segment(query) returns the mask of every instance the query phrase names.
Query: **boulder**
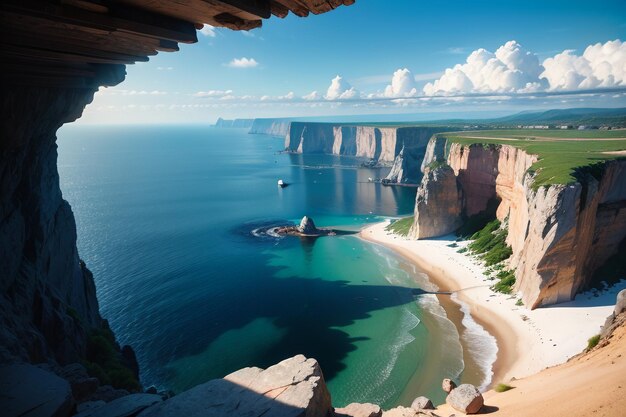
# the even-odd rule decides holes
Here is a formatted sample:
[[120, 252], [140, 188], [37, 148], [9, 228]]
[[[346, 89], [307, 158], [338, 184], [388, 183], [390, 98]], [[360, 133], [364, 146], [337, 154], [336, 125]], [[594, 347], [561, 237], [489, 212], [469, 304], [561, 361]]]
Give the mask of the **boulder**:
[[304, 216], [301, 221], [299, 226], [298, 227], [298, 231], [303, 234], [313, 235], [319, 233], [318, 230], [315, 225], [313, 219], [309, 218], [308, 216]]
[[29, 364], [16, 364], [1, 367], [0, 368], [0, 407], [2, 415], [11, 416], [46, 417], [52, 416], [59, 417], [68, 416], [73, 412], [74, 402], [70, 385], [67, 381], [52, 373]]
[[426, 398], [428, 397], [421, 396], [419, 397], [418, 397], [412, 402], [411, 407], [415, 410], [430, 410], [434, 409], [434, 406], [430, 399]]
[[442, 381], [442, 388], [444, 392], [449, 393], [458, 386], [450, 379], [447, 378]]
[[97, 390], [99, 386], [99, 379], [89, 376], [84, 366], [78, 363], [72, 363], [62, 368], [60, 375], [70, 383], [74, 399], [78, 402], [82, 402], [91, 397]]
[[433, 169], [427, 168], [417, 191], [414, 213], [414, 222], [409, 232], [409, 237], [421, 239], [439, 236], [451, 233], [458, 229], [462, 224], [463, 204], [464, 200], [462, 190], [453, 170], [447, 165], [441, 165]]
[[416, 409], [400, 406], [395, 408], [383, 412], [383, 413], [382, 417], [415, 417], [417, 414]]
[[335, 413], [336, 417], [382, 417], [382, 411], [380, 406], [374, 404], [368, 403], [352, 403], [342, 408], [336, 408]]
[[76, 415], [75, 417], [129, 417], [137, 415], [139, 412], [152, 405], [162, 401], [161, 396], [153, 394], [131, 394], [112, 401], [102, 406], [98, 407], [89, 408]]
[[96, 392], [89, 397], [89, 401], [98, 401], [100, 400], [106, 402], [110, 402], [119, 398], [126, 396], [130, 394], [129, 392], [123, 389], [116, 389], [109, 385], [99, 386]]
[[301, 354], [283, 361], [264, 370], [259, 368], [245, 368], [228, 375], [223, 379], [217, 379], [197, 386], [174, 397], [150, 407], [139, 414], [140, 417], [173, 417], [177, 416], [194, 417], [206, 416], [215, 417], [239, 415], [240, 416], [287, 417], [326, 417], [332, 415], [331, 399], [320, 368], [315, 359], [308, 359]]
[[88, 401], [81, 403], [77, 405], [77, 413], [81, 414], [86, 411], [91, 410], [91, 411], [95, 410], [95, 409], [103, 406], [107, 403], [101, 400], [96, 400], [98, 401]]
[[468, 384], [462, 384], [450, 392], [446, 399], [446, 403], [448, 404], [457, 410], [467, 414], [475, 414], [481, 409], [484, 404], [484, 400], [482, 395], [478, 389], [474, 385]]

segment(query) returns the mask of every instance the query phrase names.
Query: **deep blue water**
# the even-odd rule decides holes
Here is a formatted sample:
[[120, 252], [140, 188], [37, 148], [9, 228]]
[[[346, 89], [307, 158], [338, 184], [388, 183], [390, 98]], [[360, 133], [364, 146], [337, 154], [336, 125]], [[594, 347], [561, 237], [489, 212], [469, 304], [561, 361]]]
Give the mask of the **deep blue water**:
[[[278, 239], [252, 233], [265, 225], [297, 221], [306, 213], [320, 225], [355, 229], [384, 216], [405, 215], [413, 211], [415, 189], [368, 183], [368, 177], [381, 177], [386, 170], [359, 168], [360, 160], [323, 155], [278, 154], [283, 148], [283, 140], [260, 135], [248, 135], [245, 130], [182, 126], [89, 127], [68, 125], [59, 132], [59, 169], [64, 196], [71, 204], [77, 220], [79, 253], [94, 274], [102, 315], [107, 318], [122, 344], [132, 344], [138, 356], [143, 384], [179, 391], [246, 366], [265, 367], [299, 352], [319, 360], [337, 406], [352, 401], [378, 402], [389, 406], [405, 400], [407, 383], [422, 387], [422, 394], [441, 397], [437, 387], [442, 375], [458, 374], [462, 368], [457, 335], [446, 343], [450, 350], [443, 353], [439, 339], [456, 335], [434, 298], [416, 297], [413, 288], [429, 286], [426, 278], [403, 260], [382, 248], [351, 236], [324, 237], [310, 242], [294, 238]], [[427, 359], [437, 356], [442, 363], [435, 375]], [[282, 190], [275, 184], [280, 177], [292, 185]], [[415, 383], [415, 374], [423, 370], [425, 381]], [[435, 380], [433, 392], [425, 390]]]

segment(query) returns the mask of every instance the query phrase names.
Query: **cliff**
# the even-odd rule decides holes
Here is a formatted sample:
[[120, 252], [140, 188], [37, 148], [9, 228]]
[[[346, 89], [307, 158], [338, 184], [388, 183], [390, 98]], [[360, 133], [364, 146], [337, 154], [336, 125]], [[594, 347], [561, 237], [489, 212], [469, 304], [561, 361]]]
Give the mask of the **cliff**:
[[93, 277], [79, 257], [76, 247], [76, 225], [69, 204], [62, 198], [57, 167], [56, 130], [63, 124], [79, 118], [84, 107], [92, 100], [98, 84], [113, 85], [123, 80], [125, 73], [123, 66], [98, 66], [99, 76], [91, 88], [45, 88], [7, 85], [2, 96], [2, 140], [0, 146], [0, 263], [2, 270], [0, 277], [0, 315], [2, 322], [0, 330], [0, 362], [23, 361], [35, 362], [56, 361], [63, 363], [73, 362], [84, 356], [89, 329], [100, 328], [102, 320], [99, 314]]
[[253, 119], [222, 119], [221, 117], [216, 120], [214, 127], [221, 128], [251, 128], [253, 123]]
[[251, 134], [262, 134], [279, 137], [285, 137], [289, 131], [289, 127], [292, 120], [284, 118], [278, 119], [258, 118], [253, 120], [253, 122], [249, 132]]
[[[427, 147], [427, 154], [423, 164], [427, 173], [429, 165], [446, 164], [451, 168], [436, 175], [425, 176], [418, 190], [414, 224], [411, 230], [411, 237], [425, 238], [454, 232], [462, 221], [478, 214], [492, 215], [502, 221], [507, 221], [509, 230], [507, 240], [513, 252], [508, 265], [516, 270], [515, 290], [520, 292], [524, 302], [532, 308], [571, 300], [577, 292], [588, 285], [594, 272], [618, 251], [619, 246], [626, 236], [626, 161], [618, 160], [604, 162], [599, 175], [593, 176], [582, 169], [576, 183], [567, 185], [559, 184], [533, 188], [534, 174], [530, 169], [538, 157], [512, 145], [495, 145], [450, 143], [447, 155], [440, 139], [433, 139]], [[456, 216], [447, 210], [455, 199], [461, 208]], [[488, 213], [494, 200], [498, 204], [495, 213]], [[454, 173], [455, 181], [450, 180], [450, 170]]]
[[380, 165], [393, 165], [392, 173], [386, 178], [390, 183], [419, 183], [422, 175], [419, 168], [424, 158], [429, 140], [434, 134], [451, 130], [453, 128], [420, 126], [402, 127], [378, 127], [362, 125], [346, 125], [326, 123], [300, 122], [294, 122], [290, 124], [288, 132], [285, 136], [285, 149], [292, 152], [303, 153], [318, 153], [357, 157], [369, 159]]

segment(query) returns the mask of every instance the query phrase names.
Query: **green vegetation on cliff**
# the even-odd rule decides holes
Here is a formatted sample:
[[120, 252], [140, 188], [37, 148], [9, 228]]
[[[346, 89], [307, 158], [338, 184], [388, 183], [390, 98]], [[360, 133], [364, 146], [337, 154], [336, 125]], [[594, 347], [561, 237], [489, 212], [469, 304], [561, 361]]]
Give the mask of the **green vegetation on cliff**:
[[506, 244], [506, 238], [509, 232], [504, 228], [500, 228], [501, 224], [499, 220], [493, 220], [482, 229], [471, 236], [472, 241], [468, 246], [469, 250], [476, 254], [478, 254], [480, 258], [484, 260], [487, 266], [492, 266], [510, 257], [512, 253], [511, 247]]
[[386, 230], [402, 236], [407, 236], [410, 229], [414, 221], [413, 215], [408, 217], [402, 218], [394, 221], [386, 227]]
[[621, 151], [626, 150], [626, 130], [613, 130], [609, 131], [593, 130], [546, 130], [521, 129], [517, 130], [494, 130], [459, 132], [450, 135], [444, 134], [439, 135], [448, 139], [448, 150], [450, 143], [458, 143], [464, 145], [481, 144], [486, 145], [509, 145], [522, 149], [530, 154], [537, 155], [539, 160], [529, 169], [536, 174], [533, 189], [554, 184], [569, 184], [577, 181], [576, 177], [582, 168], [593, 167], [595, 173], [601, 172], [604, 162], [616, 159], [621, 159], [626, 157]]
[[475, 233], [471, 236], [472, 242], [468, 245], [468, 249], [473, 253], [477, 255], [484, 261], [486, 266], [491, 267], [486, 271], [489, 275], [495, 270], [499, 270], [495, 276], [499, 280], [491, 288], [495, 291], [507, 294], [510, 294], [515, 283], [515, 271], [506, 269], [501, 262], [509, 258], [512, 253], [511, 247], [506, 244], [506, 240], [508, 233], [507, 228], [501, 228], [501, 222], [496, 219], [486, 224], [485, 227]]
[[116, 388], [125, 389], [131, 392], [136, 392], [140, 390], [141, 386], [130, 369], [123, 363], [123, 359], [120, 353], [113, 332], [106, 326], [101, 329], [95, 329], [91, 331], [87, 341], [86, 359], [82, 361], [90, 376], [96, 377], [100, 381], [101, 385], [111, 385]]

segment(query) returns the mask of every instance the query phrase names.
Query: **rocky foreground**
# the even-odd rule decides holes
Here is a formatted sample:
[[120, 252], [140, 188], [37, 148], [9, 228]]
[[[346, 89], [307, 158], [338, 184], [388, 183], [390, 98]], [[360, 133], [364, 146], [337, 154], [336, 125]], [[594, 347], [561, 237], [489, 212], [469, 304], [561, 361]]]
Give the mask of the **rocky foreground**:
[[44, 365], [17, 364], [0, 367], [0, 406], [4, 415], [15, 416], [146, 417], [223, 417], [228, 416], [265, 417], [449, 417], [464, 414], [489, 414], [507, 416], [569, 416], [582, 415], [619, 416], [626, 406], [626, 289], [618, 295], [614, 312], [608, 317], [597, 345], [562, 365], [548, 369], [530, 378], [509, 381], [513, 389], [503, 393], [489, 392], [484, 396], [471, 384], [458, 385], [446, 378], [441, 387], [448, 395], [445, 404], [435, 408], [429, 398], [417, 397], [410, 407], [398, 407], [383, 411], [378, 405], [366, 403], [353, 403], [341, 408], [334, 408], [321, 368], [316, 360], [298, 355], [265, 369], [253, 367], [241, 369], [221, 379], [212, 380], [175, 396], [155, 392], [129, 394], [120, 390], [103, 389], [76, 364], [60, 369]]

